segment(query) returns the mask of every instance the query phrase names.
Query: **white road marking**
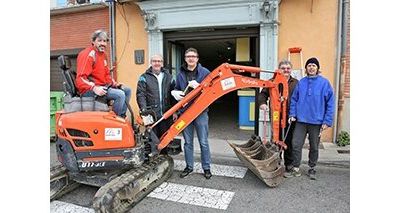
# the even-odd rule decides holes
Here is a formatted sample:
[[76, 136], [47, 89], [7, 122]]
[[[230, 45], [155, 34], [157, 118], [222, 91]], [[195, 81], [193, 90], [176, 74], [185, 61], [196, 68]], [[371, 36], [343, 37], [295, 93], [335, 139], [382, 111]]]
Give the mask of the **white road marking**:
[[149, 197], [170, 201], [194, 205], [206, 207], [226, 210], [228, 207], [235, 193], [234, 192], [212, 189], [179, 184], [165, 182], [151, 192], [148, 196]]
[[[212, 175], [230, 177], [239, 178], [243, 178], [247, 172], [247, 168], [238, 166], [230, 166], [214, 164], [211, 164], [211, 171]], [[183, 171], [186, 166], [186, 165], [185, 161], [181, 160], [174, 160], [174, 170]], [[203, 173], [203, 170], [200, 162], [195, 162], [194, 165], [193, 171], [196, 173]]]
[[[188, 204], [226, 210], [234, 195], [234, 192], [219, 190], [208, 188], [204, 188], [186, 185], [165, 182], [148, 195], [148, 197]], [[247, 172], [247, 168], [238, 166], [230, 166], [214, 164], [211, 164], [211, 171], [213, 175], [237, 178], [243, 178]], [[52, 201], [50, 204], [50, 213], [63, 213], [67, 212], [72, 213], [94, 213], [94, 209], [80, 206], [77, 205], [59, 201]], [[182, 172], [186, 165], [185, 160], [174, 160], [174, 169]], [[195, 162], [193, 171], [196, 173], [203, 173], [200, 162]]]
[[50, 204], [50, 213], [66, 213], [64, 212], [73, 213], [93, 213], [95, 212], [94, 209], [80, 206], [73, 204], [60, 201], [52, 201]]

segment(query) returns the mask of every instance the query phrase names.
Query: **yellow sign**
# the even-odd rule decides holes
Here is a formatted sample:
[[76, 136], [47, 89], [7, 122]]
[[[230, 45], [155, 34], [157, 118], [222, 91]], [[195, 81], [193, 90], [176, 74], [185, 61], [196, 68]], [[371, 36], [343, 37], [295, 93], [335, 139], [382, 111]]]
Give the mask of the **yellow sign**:
[[182, 120], [174, 127], [178, 130], [180, 130], [183, 126], [184, 128], [185, 123], [186, 122]]
[[278, 121], [279, 119], [279, 112], [275, 111], [273, 113], [273, 121]]
[[248, 37], [245, 37], [241, 38], [237, 38], [236, 41], [236, 62], [246, 62], [250, 61], [250, 38]]
[[254, 111], [255, 107], [255, 102], [250, 102], [249, 105], [249, 121], [254, 121], [255, 119], [255, 109]]

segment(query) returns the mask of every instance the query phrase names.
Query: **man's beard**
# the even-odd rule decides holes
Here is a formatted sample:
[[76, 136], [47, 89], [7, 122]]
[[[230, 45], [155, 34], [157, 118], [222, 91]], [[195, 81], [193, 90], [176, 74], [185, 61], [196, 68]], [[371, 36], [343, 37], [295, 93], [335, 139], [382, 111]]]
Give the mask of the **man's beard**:
[[97, 51], [104, 52], [106, 47], [104, 46], [100, 46], [97, 48], [99, 50]]

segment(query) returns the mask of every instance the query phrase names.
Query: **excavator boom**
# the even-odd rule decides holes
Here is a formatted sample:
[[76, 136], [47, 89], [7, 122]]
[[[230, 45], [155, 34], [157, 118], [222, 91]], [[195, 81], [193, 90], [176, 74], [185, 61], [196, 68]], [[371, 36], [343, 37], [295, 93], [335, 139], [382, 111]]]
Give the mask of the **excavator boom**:
[[190, 103], [186, 110], [182, 114], [171, 126], [167, 132], [161, 137], [158, 149], [160, 150], [167, 146], [173, 139], [176, 136], [213, 102], [222, 96], [237, 89], [256, 87], [254, 88], [268, 88], [270, 96], [270, 103], [272, 115], [272, 138], [273, 142], [286, 149], [286, 145], [279, 137], [280, 128], [283, 128], [286, 124], [286, 109], [286, 102], [288, 94], [288, 90], [287, 81], [283, 75], [278, 70], [274, 74], [273, 80], [265, 80], [244, 76], [239, 73], [258, 73], [262, 71], [260, 68], [256, 67], [236, 65], [224, 63], [212, 71], [200, 84], [197, 88], [192, 91], [174, 106], [166, 112], [160, 120], [166, 119]]
[[213, 102], [222, 96], [235, 90], [252, 87], [265, 88], [269, 89], [270, 101], [270, 110], [272, 133], [272, 137], [270, 143], [261, 141], [260, 137], [254, 136], [245, 144], [229, 144], [233, 149], [238, 158], [259, 178], [268, 186], [275, 187], [279, 185], [283, 180], [284, 167], [282, 162], [281, 155], [282, 149], [286, 149], [286, 145], [280, 137], [280, 132], [286, 125], [286, 106], [288, 94], [288, 88], [287, 81], [280, 71], [275, 71], [272, 80], [263, 80], [242, 75], [244, 73], [258, 73], [262, 71], [259, 67], [242, 66], [224, 63], [211, 72], [201, 83], [198, 87], [193, 90], [174, 106], [163, 115], [163, 116], [155, 125], [163, 119], [166, 119], [182, 108], [186, 108], [184, 111], [161, 138], [158, 148], [160, 150], [167, 146], [173, 139], [176, 136]]

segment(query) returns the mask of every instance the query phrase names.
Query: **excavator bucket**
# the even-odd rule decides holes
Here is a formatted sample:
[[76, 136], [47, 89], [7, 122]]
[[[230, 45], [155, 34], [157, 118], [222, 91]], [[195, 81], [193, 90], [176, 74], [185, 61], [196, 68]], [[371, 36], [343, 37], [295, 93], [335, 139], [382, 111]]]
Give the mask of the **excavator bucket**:
[[237, 145], [239, 144], [228, 143], [233, 149], [238, 158], [260, 179], [269, 187], [275, 187], [282, 183], [283, 179], [284, 167], [280, 155], [280, 151], [279, 147], [274, 144], [267, 143], [266, 145], [263, 144], [260, 137], [253, 135], [249, 141], [243, 144]]

